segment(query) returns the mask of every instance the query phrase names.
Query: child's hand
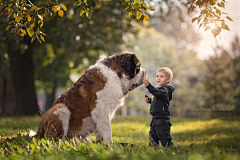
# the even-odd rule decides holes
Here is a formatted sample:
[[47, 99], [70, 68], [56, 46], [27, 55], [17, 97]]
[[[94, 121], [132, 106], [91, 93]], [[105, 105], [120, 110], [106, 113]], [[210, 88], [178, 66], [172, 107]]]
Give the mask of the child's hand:
[[145, 86], [148, 86], [149, 84], [149, 78], [143, 78], [143, 82]]
[[149, 96], [148, 97], [146, 94], [144, 98], [146, 102], [149, 102], [150, 98]]

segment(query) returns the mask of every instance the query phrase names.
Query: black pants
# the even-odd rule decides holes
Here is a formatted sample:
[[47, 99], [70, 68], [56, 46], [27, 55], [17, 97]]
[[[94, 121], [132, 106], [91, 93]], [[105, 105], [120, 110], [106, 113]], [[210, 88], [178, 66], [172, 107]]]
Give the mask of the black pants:
[[149, 146], [157, 146], [159, 145], [159, 141], [161, 142], [162, 146], [173, 146], [172, 139], [170, 133], [171, 128], [172, 124], [171, 124], [170, 120], [163, 120], [155, 118], [153, 118], [150, 125], [151, 129], [150, 128], [149, 135], [150, 139]]

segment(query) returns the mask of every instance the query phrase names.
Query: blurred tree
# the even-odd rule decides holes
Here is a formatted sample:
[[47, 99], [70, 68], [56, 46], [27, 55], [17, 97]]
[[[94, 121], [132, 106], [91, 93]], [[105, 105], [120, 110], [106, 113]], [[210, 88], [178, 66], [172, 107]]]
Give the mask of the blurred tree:
[[[1, 94], [3, 98], [1, 100], [1, 109], [3, 115], [30, 115], [35, 113], [38, 111], [37, 104], [36, 95], [34, 91], [34, 76], [33, 78], [34, 70], [34, 65], [32, 61], [33, 49], [34, 44], [31, 44], [31, 41], [29, 37], [25, 37], [20, 39], [16, 37], [8, 37], [8, 33], [5, 34], [3, 33], [4, 29], [1, 29], [1, 46], [5, 46], [1, 50], [1, 56], [3, 63], [8, 63], [2, 71], [6, 73], [1, 78], [0, 76], [2, 84]], [[2, 28], [2, 25], [0, 25], [0, 28]], [[26, 49], [23, 48], [26, 47]]]
[[238, 115], [239, 113], [240, 115], [240, 62], [239, 64], [240, 60], [240, 41], [238, 36], [235, 36], [233, 41], [231, 42], [231, 46], [232, 52], [229, 53], [231, 53], [230, 56], [232, 56], [234, 70], [236, 74], [235, 83], [236, 96], [234, 97], [235, 99], [235, 103], [234, 101], [236, 108], [237, 109], [235, 109]]
[[176, 84], [173, 83], [176, 88], [176, 90], [174, 93], [174, 99], [171, 104], [173, 108], [172, 109], [175, 114], [181, 117], [188, 116], [187, 113], [191, 108], [197, 108], [201, 107], [205, 104], [204, 89], [203, 79], [205, 70], [205, 65], [203, 61], [197, 58], [197, 56], [196, 52], [185, 47], [181, 47], [181, 53], [178, 53], [178, 59], [177, 70], [175, 70], [175, 82]]
[[204, 106], [219, 105], [217, 104], [227, 105], [231, 104], [231, 106], [234, 102], [234, 96], [236, 92], [235, 87], [236, 74], [234, 68], [231, 57], [230, 56], [222, 47], [218, 46], [214, 47], [215, 55], [213, 56], [208, 60], [206, 60], [206, 64], [207, 68], [205, 74], [204, 81], [205, 89], [206, 105]]

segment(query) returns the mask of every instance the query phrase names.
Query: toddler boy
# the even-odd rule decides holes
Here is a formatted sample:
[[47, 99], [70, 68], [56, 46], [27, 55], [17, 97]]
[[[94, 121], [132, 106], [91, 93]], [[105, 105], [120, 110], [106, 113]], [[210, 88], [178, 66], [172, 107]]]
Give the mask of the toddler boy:
[[172, 99], [172, 92], [173, 94], [175, 88], [169, 85], [168, 85], [171, 81], [173, 77], [173, 73], [172, 70], [167, 67], [162, 67], [157, 70], [156, 75], [156, 79], [155, 79], [158, 86], [157, 88], [153, 87], [149, 81], [149, 78], [144, 78], [143, 81], [144, 84], [148, 90], [153, 96], [153, 99], [146, 95], [145, 100], [146, 102], [151, 104], [150, 110], [150, 114], [153, 116], [150, 126], [150, 130], [149, 135], [150, 139], [149, 146], [159, 146], [159, 141], [161, 142], [162, 146], [173, 146], [172, 139], [170, 134], [171, 124], [172, 126], [170, 119], [171, 118], [171, 114], [169, 110], [169, 103]]

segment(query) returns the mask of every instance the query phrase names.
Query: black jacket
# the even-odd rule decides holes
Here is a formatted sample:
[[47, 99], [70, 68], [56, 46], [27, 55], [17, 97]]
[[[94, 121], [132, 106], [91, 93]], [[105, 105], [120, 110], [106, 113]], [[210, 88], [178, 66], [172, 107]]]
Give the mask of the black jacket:
[[159, 118], [165, 120], [170, 120], [171, 114], [169, 110], [169, 103], [172, 99], [172, 93], [174, 92], [175, 88], [171, 86], [164, 86], [155, 88], [150, 84], [146, 87], [153, 96], [153, 97], [154, 98], [149, 100], [151, 101], [147, 102], [151, 104], [150, 110], [150, 114], [151, 114], [153, 118]]

